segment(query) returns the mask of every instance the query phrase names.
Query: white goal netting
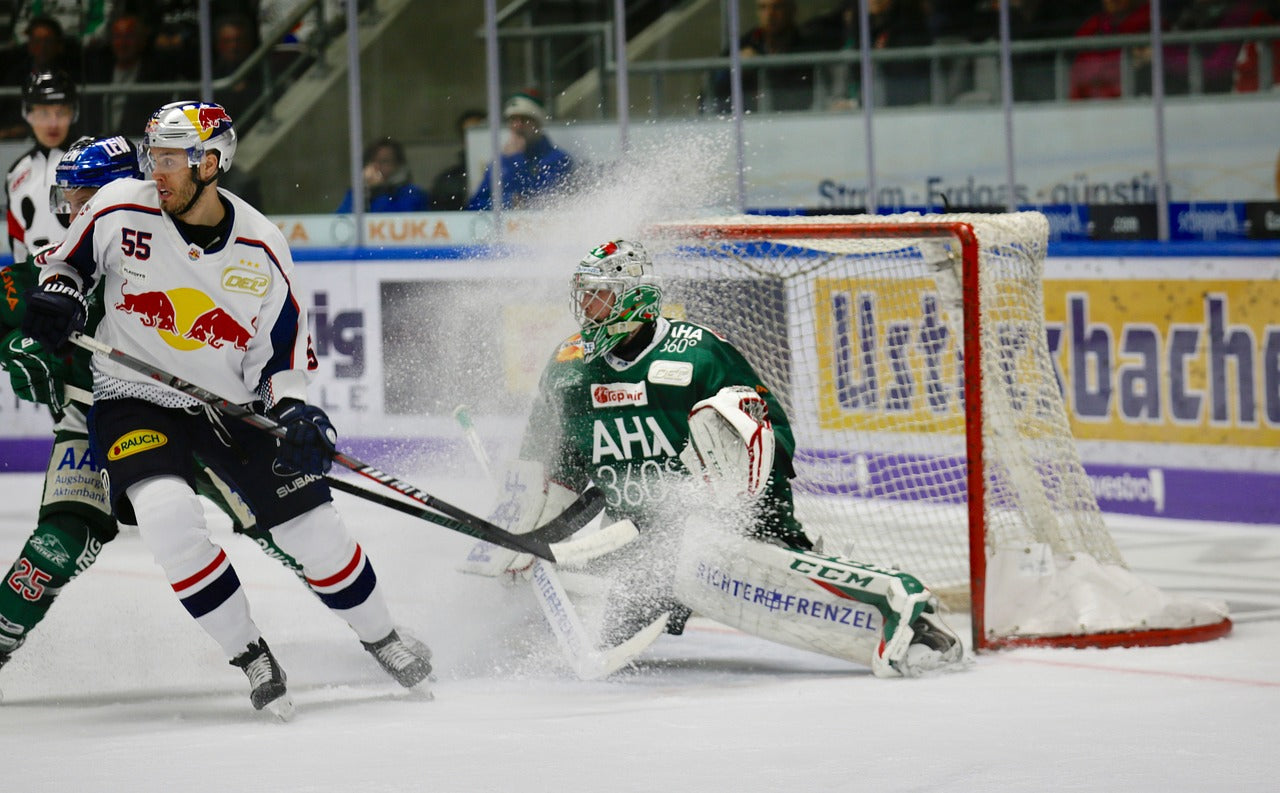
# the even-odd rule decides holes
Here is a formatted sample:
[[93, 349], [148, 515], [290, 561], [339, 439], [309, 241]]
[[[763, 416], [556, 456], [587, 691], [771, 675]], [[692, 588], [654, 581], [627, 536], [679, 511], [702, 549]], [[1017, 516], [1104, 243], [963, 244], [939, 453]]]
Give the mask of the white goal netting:
[[[1041, 282], [1049, 227], [1039, 212], [998, 215], [936, 215], [719, 218], [659, 225], [650, 239], [658, 270], [664, 277], [666, 310], [707, 325], [732, 339], [778, 394], [797, 437], [795, 488], [798, 516], [829, 553], [901, 568], [916, 575], [953, 605], [968, 601], [974, 582], [986, 593], [973, 610], [986, 640], [1001, 636], [1107, 633], [1223, 622], [1225, 615], [1216, 608], [1190, 615], [1152, 587], [1135, 585], [1103, 521], [1076, 449], [1045, 335]], [[1076, 577], [1098, 578], [1096, 570], [1125, 579], [1080, 598]]]

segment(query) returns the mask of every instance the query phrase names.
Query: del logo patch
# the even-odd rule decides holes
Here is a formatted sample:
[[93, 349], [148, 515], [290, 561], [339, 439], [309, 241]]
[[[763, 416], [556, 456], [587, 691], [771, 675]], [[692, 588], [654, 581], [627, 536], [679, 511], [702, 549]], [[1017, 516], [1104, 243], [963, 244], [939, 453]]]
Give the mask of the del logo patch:
[[647, 397], [646, 382], [635, 383], [591, 384], [591, 395], [593, 408], [598, 409], [631, 405], [642, 406], [647, 404]]
[[140, 452], [164, 446], [167, 442], [167, 438], [164, 434], [157, 431], [144, 429], [131, 432], [123, 436], [113, 443], [108, 455], [109, 460], [118, 460]]
[[661, 360], [651, 363], [647, 375], [647, 379], [655, 384], [677, 386], [687, 386], [691, 384], [693, 376], [693, 363], [686, 361], [670, 361]]

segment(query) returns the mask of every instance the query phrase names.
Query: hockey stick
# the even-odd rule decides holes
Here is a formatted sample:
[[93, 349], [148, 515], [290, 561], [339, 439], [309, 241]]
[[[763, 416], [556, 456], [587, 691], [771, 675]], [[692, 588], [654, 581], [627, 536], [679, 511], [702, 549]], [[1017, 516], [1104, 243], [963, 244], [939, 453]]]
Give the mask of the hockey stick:
[[[346, 454], [335, 450], [332, 461], [435, 511], [416, 510], [411, 514], [442, 526], [494, 544], [554, 562], [557, 558], [550, 544], [541, 539], [513, 534], [483, 519], [439, 499], [411, 484], [397, 478]], [[69, 340], [75, 345], [101, 355], [209, 406], [228, 416], [241, 420], [279, 438], [285, 431], [274, 419], [231, 401], [84, 334], [74, 332]], [[630, 540], [631, 536], [617, 538], [619, 546]], [[358, 488], [362, 496], [369, 492]]]
[[[627, 665], [665, 630], [670, 613], [665, 613], [652, 623], [619, 645], [605, 649], [598, 649], [580, 618], [554, 568], [541, 560], [535, 559], [530, 570], [535, 596], [561, 649], [579, 679], [586, 680], [600, 679]], [[490, 480], [494, 479], [490, 461], [472, 421], [467, 406], [460, 405], [454, 410], [454, 415], [475, 458]], [[593, 535], [589, 535], [583, 541], [589, 540]]]
[[[511, 536], [530, 537], [534, 543], [545, 543], [556, 563], [571, 566], [579, 566], [619, 547], [632, 539], [631, 527], [623, 526], [618, 529], [608, 532], [597, 532], [580, 539], [565, 542], [539, 539], [533, 533]], [[347, 493], [371, 502], [439, 525], [496, 545], [501, 544], [479, 536], [466, 524], [406, 502], [396, 498], [367, 490], [345, 480], [332, 476], [326, 476], [326, 482], [332, 489]], [[501, 545], [512, 550], [521, 550], [508, 545]]]

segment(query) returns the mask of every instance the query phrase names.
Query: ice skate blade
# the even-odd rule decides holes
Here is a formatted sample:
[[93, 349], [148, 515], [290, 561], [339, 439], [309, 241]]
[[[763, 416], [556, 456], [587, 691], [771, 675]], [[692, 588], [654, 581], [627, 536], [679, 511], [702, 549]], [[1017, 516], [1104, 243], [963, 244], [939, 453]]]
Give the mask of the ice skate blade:
[[287, 693], [264, 705], [263, 710], [272, 715], [278, 722], [285, 723], [291, 721], [295, 714], [295, 707], [291, 697]]

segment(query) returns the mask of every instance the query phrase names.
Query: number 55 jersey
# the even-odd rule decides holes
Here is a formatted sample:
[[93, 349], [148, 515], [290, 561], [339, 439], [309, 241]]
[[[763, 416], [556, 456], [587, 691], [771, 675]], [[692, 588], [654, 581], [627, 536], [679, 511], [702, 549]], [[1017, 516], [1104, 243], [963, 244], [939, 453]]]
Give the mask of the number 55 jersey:
[[[287, 396], [305, 401], [308, 372], [316, 367], [310, 352], [305, 312], [291, 286], [293, 263], [286, 242], [277, 227], [240, 198], [220, 189], [219, 198], [230, 219], [225, 232], [202, 246], [186, 240], [170, 216], [162, 211], [154, 182], [123, 178], [102, 188], [73, 221], [63, 243], [38, 255], [42, 281], [54, 275], [69, 275], [87, 292], [102, 280], [105, 315], [96, 338], [241, 405], [263, 397], [270, 404]], [[170, 391], [100, 356], [95, 356], [95, 396], [99, 399], [134, 397], [173, 407], [197, 404], [194, 399]]]

